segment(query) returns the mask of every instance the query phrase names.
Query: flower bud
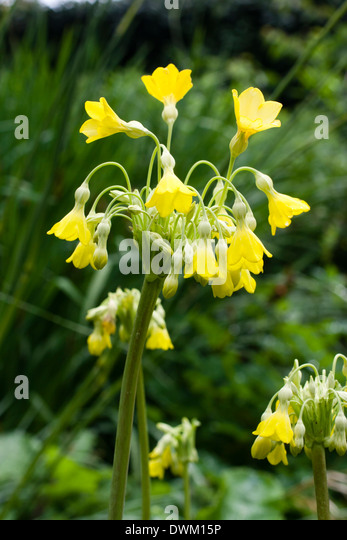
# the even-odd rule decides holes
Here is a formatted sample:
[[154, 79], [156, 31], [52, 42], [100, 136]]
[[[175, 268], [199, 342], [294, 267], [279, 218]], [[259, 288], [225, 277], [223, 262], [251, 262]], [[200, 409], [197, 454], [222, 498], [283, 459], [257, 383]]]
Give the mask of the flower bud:
[[245, 136], [246, 135], [242, 132], [238, 131], [231, 141], [229, 146], [232, 158], [236, 158], [247, 149], [248, 145], [248, 141]]
[[138, 205], [129, 205], [128, 207], [128, 211], [132, 214], [137, 215], [142, 213], [142, 208]]
[[269, 176], [257, 171], [255, 178], [256, 180], [256, 185], [258, 189], [266, 193], [266, 192], [270, 191], [273, 187], [273, 182], [272, 180]]
[[244, 219], [246, 216], [247, 212], [247, 208], [244, 202], [238, 197], [239, 198], [236, 198], [235, 202], [232, 208], [232, 213], [233, 211], [234, 216], [237, 220], [240, 219]]
[[90, 196], [90, 192], [88, 184], [84, 181], [81, 186], [75, 191], [75, 195], [74, 195], [76, 203], [84, 206], [88, 200]]
[[172, 297], [176, 294], [178, 286], [178, 279], [177, 275], [173, 274], [169, 274], [166, 278], [164, 282], [162, 292], [164, 297], [168, 299]]
[[246, 217], [245, 222], [252, 232], [253, 231], [256, 229], [257, 224], [256, 220], [254, 216], [251, 212], [246, 213]]
[[199, 223], [198, 228], [198, 233], [201, 238], [210, 238], [211, 234], [211, 226], [208, 220], [206, 219], [204, 219]]
[[131, 195], [128, 194], [121, 190], [111, 190], [110, 192], [110, 196], [116, 199], [121, 202], [128, 203], [131, 201]]
[[162, 117], [165, 122], [169, 125], [174, 123], [178, 116], [178, 111], [174, 103], [169, 103], [165, 105], [162, 113]]
[[108, 253], [106, 248], [98, 246], [95, 250], [93, 257], [93, 263], [96, 269], [100, 270], [105, 267], [108, 261]]

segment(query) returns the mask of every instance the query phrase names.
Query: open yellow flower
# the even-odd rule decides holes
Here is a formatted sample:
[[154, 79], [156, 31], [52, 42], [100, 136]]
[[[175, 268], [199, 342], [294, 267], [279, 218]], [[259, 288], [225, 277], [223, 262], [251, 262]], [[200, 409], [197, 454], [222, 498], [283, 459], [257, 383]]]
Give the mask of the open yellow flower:
[[290, 225], [292, 217], [308, 211], [310, 210], [310, 206], [303, 200], [279, 193], [273, 188], [266, 193], [268, 198], [269, 216], [268, 220], [271, 227], [272, 236], [276, 233], [276, 228], [284, 228]]
[[180, 71], [171, 63], [166, 68], [160, 67], [155, 70], [152, 75], [146, 75], [141, 78], [149, 94], [161, 102], [165, 105], [170, 104], [175, 104], [182, 99], [185, 95], [193, 86], [191, 79], [191, 70], [187, 69]]
[[95, 268], [93, 261], [93, 257], [96, 247], [96, 245], [91, 238], [87, 245], [85, 245], [80, 242], [77, 246], [74, 251], [71, 255], [66, 261], [68, 263], [72, 262], [75, 268], [82, 269], [86, 267], [90, 264], [94, 270]]
[[168, 332], [166, 328], [162, 328], [155, 325], [150, 331], [150, 333], [146, 343], [146, 348], [154, 350], [154, 349], [158, 349], [167, 350], [175, 348], [172, 343]]
[[246, 140], [253, 134], [275, 127], [281, 127], [281, 121], [276, 119], [282, 107], [281, 103], [273, 101], [265, 101], [264, 97], [261, 91], [257, 88], [250, 87], [239, 95], [236, 89], [232, 91], [233, 95], [236, 119], [239, 132], [244, 132]]
[[46, 234], [53, 234], [57, 237], [64, 240], [71, 241], [78, 239], [83, 245], [87, 245], [91, 238], [91, 234], [88, 228], [84, 212], [84, 205], [82, 204], [76, 203], [73, 209], [50, 229]]
[[155, 207], [161, 217], [167, 217], [175, 210], [180, 213], [187, 214], [192, 204], [192, 199], [195, 195], [193, 190], [185, 185], [174, 173], [173, 170], [166, 170], [150, 198], [145, 204], [147, 208]]
[[276, 443], [273, 449], [267, 456], [268, 462], [272, 465], [277, 465], [281, 462], [285, 465], [287, 466], [288, 464], [287, 454], [284, 443]]
[[138, 121], [134, 121], [126, 122], [118, 117], [118, 116], [109, 105], [105, 98], [101, 97], [99, 102], [91, 101], [85, 101], [85, 108], [87, 113], [90, 117], [90, 119], [84, 122], [80, 129], [80, 132], [87, 136], [86, 142], [90, 143], [96, 140], [118, 133], [124, 133], [132, 138], [137, 138], [148, 135], [149, 131]]
[[268, 418], [260, 422], [257, 428], [252, 434], [265, 438], [269, 438], [273, 441], [287, 443], [289, 444], [293, 438], [293, 431], [291, 425], [289, 414], [287, 408], [280, 405], [275, 412], [271, 414]]
[[235, 233], [234, 233], [228, 249], [228, 266], [230, 270], [240, 270], [244, 269], [256, 274], [258, 274], [263, 271], [263, 258], [264, 252], [268, 257], [272, 257], [271, 253], [266, 249], [260, 240], [243, 220], [237, 224]]

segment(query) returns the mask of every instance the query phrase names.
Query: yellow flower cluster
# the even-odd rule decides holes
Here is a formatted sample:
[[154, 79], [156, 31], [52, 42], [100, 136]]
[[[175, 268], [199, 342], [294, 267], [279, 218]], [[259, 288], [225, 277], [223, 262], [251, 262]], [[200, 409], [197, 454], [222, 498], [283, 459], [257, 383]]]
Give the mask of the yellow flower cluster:
[[[291, 455], [296, 456], [304, 449], [309, 458], [313, 444], [319, 444], [325, 446], [331, 451], [335, 450], [340, 455], [344, 455], [347, 450], [346, 432], [347, 428], [347, 420], [344, 413], [347, 403], [347, 386], [341, 384], [336, 376], [336, 364], [338, 359], [342, 357], [344, 364], [343, 374], [347, 376], [347, 358], [339, 353], [334, 359], [332, 369], [327, 376], [325, 369], [320, 376], [315, 366], [311, 364], [305, 364], [301, 366], [295, 361], [293, 369], [284, 380], [284, 386], [274, 395], [262, 417], [261, 421], [253, 433], [256, 437], [251, 450], [252, 457], [256, 459], [267, 459], [271, 465], [282, 463], [288, 465], [287, 453], [285, 445], [289, 445]], [[311, 377], [305, 383], [301, 385], [302, 370], [308, 367], [314, 371], [315, 377]], [[275, 411], [272, 411], [272, 403], [277, 399]]]
[[[116, 332], [116, 323], [119, 324], [119, 336], [122, 341], [129, 341], [137, 310], [140, 297], [140, 291], [136, 289], [124, 289], [118, 288], [115, 293], [109, 293], [106, 299], [98, 306], [89, 310], [87, 314], [86, 319], [93, 322], [94, 328], [87, 340], [89, 352], [93, 355], [100, 356], [106, 348], [111, 348], [112, 345], [110, 336]], [[173, 349], [173, 345], [167, 330], [165, 322], [165, 312], [161, 304], [160, 298], [158, 299], [150, 323], [147, 335], [146, 348], [151, 349], [160, 349], [164, 350]]]
[[[135, 242], [141, 251], [143, 247], [143, 233], [149, 234], [150, 246], [159, 246], [159, 251], [171, 258], [171, 263], [159, 274], [164, 277], [163, 294], [168, 298], [174, 295], [178, 288], [180, 273], [186, 278], [192, 277], [203, 285], [210, 283], [214, 297], [224, 298], [243, 288], [251, 294], [256, 290], [255, 276], [263, 272], [264, 258], [273, 256], [254, 232], [257, 224], [248, 201], [234, 185], [239, 173], [246, 172], [253, 174], [257, 188], [264, 192], [268, 200], [269, 222], [273, 234], [280, 228], [289, 226], [293, 217], [309, 210], [309, 206], [305, 201], [279, 193], [268, 176], [250, 167], [243, 167], [233, 170], [235, 159], [245, 150], [252, 135], [282, 125], [277, 118], [282, 106], [279, 102], [266, 101], [260, 89], [251, 87], [239, 94], [233, 89], [233, 95], [237, 132], [230, 144], [230, 160], [227, 175], [222, 175], [214, 164], [204, 160], [193, 165], [183, 181], [175, 174], [175, 161], [170, 151], [173, 125], [178, 116], [177, 104], [193, 86], [190, 69], [179, 71], [172, 63], [165, 67], [159, 67], [150, 75], [143, 76], [142, 80], [149, 94], [163, 104], [163, 118], [168, 127], [168, 136], [166, 145], [160, 143], [158, 138], [137, 120], [126, 122], [118, 116], [103, 97], [97, 102], [87, 101], [85, 107], [90, 118], [83, 123], [80, 131], [86, 136], [89, 143], [117, 133], [124, 133], [131, 138], [148, 137], [154, 141], [155, 147], [149, 165], [146, 184], [140, 191], [132, 189], [128, 173], [119, 163], [107, 162], [95, 168], [76, 191], [74, 209], [47, 232], [67, 241], [80, 240], [67, 262], [81, 269], [89, 265], [96, 270], [103, 268], [108, 262], [107, 242], [113, 219], [120, 217], [130, 220]], [[125, 177], [126, 186], [110, 186], [97, 197], [87, 215], [84, 208], [89, 198], [89, 182], [96, 171], [110, 165], [118, 167]], [[189, 182], [193, 173], [199, 165], [209, 166], [213, 172], [201, 195]], [[155, 330], [150, 337], [149, 346], [154, 348], [159, 341], [170, 349], [170, 342], [164, 331]], [[104, 212], [97, 212], [96, 207], [103, 195], [111, 195], [112, 199]], [[151, 189], [151, 184], [155, 159], [158, 166], [157, 185]], [[100, 329], [95, 343], [103, 343], [109, 346], [109, 340]]]
[[157, 428], [164, 433], [153, 450], [149, 453], [149, 472], [151, 477], [155, 478], [163, 479], [166, 469], [170, 468], [172, 473], [178, 476], [183, 476], [184, 465], [198, 461], [198, 455], [195, 446], [195, 436], [197, 427], [200, 426], [200, 422], [194, 418], [191, 422], [187, 418], [183, 418], [180, 425], [173, 427], [164, 423], [157, 424]]

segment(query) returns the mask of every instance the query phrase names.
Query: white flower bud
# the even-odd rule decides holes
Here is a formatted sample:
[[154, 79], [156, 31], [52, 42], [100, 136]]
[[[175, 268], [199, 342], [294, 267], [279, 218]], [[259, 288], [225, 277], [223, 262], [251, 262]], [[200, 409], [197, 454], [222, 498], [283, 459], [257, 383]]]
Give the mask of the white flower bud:
[[201, 238], [210, 238], [211, 234], [211, 226], [208, 220], [204, 219], [199, 223], [198, 228], [198, 233]]
[[239, 198], [237, 198], [232, 208], [232, 211], [236, 219], [244, 219], [247, 213], [247, 208], [244, 202]]
[[81, 186], [75, 191], [75, 195], [74, 195], [76, 203], [80, 204], [84, 206], [88, 200], [90, 196], [90, 192], [88, 184], [84, 181]]
[[163, 149], [162, 155], [161, 156], [161, 160], [162, 166], [164, 170], [166, 169], [173, 170], [175, 166], [175, 161], [173, 157], [170, 153], [165, 146], [162, 145]]
[[273, 182], [271, 178], [269, 176], [257, 171], [255, 178], [256, 178], [256, 185], [258, 189], [266, 193], [266, 192], [270, 191], [273, 187]]
[[164, 121], [168, 124], [173, 124], [177, 118], [178, 116], [178, 111], [174, 103], [170, 103], [165, 105], [162, 113], [162, 117]]
[[164, 297], [168, 299], [172, 297], [176, 294], [178, 286], [178, 279], [177, 275], [171, 274], [169, 274], [166, 278], [164, 282], [162, 292]]

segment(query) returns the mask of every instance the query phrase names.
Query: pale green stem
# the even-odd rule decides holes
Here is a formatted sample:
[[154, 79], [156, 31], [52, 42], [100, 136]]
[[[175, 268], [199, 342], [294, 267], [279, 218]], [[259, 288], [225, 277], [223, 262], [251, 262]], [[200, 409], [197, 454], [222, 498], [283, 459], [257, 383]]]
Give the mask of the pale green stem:
[[142, 500], [142, 520], [150, 520], [151, 505], [150, 504], [150, 486], [149, 463], [149, 445], [148, 438], [147, 417], [146, 406], [145, 387], [144, 382], [142, 365], [140, 368], [136, 399], [137, 417], [141, 462], [141, 478]]
[[184, 492], [184, 519], [186, 520], [190, 520], [191, 498], [190, 486], [189, 469], [189, 461], [184, 464], [183, 472]]
[[118, 420], [112, 478], [109, 514], [109, 520], [122, 520], [123, 514], [127, 481], [133, 420], [137, 386], [141, 363], [142, 355], [146, 340], [149, 325], [156, 303], [162, 287], [162, 280], [158, 278], [151, 282], [146, 275], [144, 282], [132, 333], [130, 340], [129, 347], [124, 369], [119, 407]]
[[325, 454], [325, 448], [320, 444], [314, 444], [312, 448], [312, 462], [314, 481], [316, 498], [317, 508], [317, 514], [318, 520], [330, 520], [329, 495], [327, 481], [326, 459]]

